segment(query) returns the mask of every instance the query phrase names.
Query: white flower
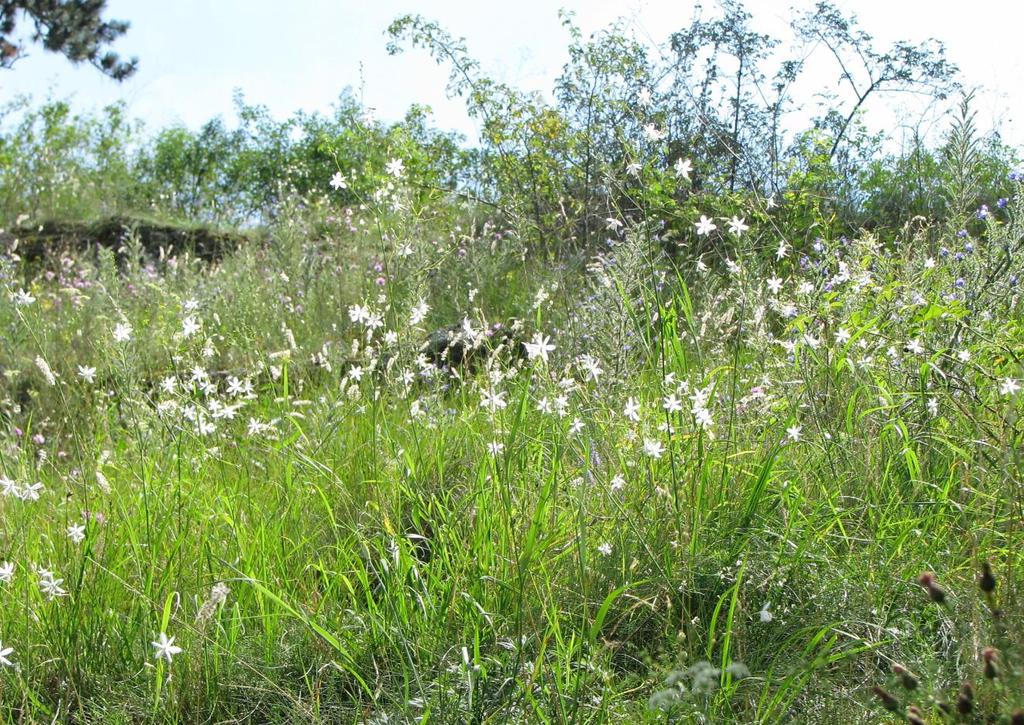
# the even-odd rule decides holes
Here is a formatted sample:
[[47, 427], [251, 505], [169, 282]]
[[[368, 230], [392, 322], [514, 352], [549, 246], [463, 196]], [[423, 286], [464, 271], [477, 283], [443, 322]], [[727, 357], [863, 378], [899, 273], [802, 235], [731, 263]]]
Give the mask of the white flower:
[[170, 665], [172, 657], [183, 650], [179, 647], [174, 645], [174, 637], [168, 638], [165, 633], [161, 632], [157, 641], [150, 642], [156, 649], [154, 656], [155, 659], [165, 658]]
[[15, 651], [10, 647], [4, 647], [2, 641], [0, 641], [0, 667], [14, 667], [14, 663], [8, 658]]
[[612, 552], [612, 546], [606, 542], [601, 544], [598, 548], [598, 552], [605, 556], [609, 556]]
[[839, 328], [835, 334], [835, 339], [837, 343], [841, 345], [845, 345], [849, 341], [851, 337], [851, 333], [844, 328]]
[[1000, 390], [1001, 395], [1006, 396], [1011, 396], [1020, 390], [1020, 384], [1015, 379], [1007, 377], [1002, 382]]
[[507, 407], [507, 403], [503, 397], [504, 393], [500, 391], [484, 390], [481, 393], [481, 401], [480, 405], [493, 413]]
[[400, 159], [392, 159], [387, 163], [386, 168], [389, 175], [398, 178], [402, 176], [404, 172], [404, 162]]
[[12, 582], [15, 566], [14, 562], [4, 562], [0, 566], [0, 582], [8, 583]]
[[701, 215], [699, 222], [695, 224], [698, 235], [706, 235], [718, 228], [711, 219], [704, 215]]
[[970, 361], [971, 357], [969, 350], [963, 349], [958, 352], [957, 356], [959, 361], [966, 363]]
[[410, 325], [413, 326], [417, 325], [425, 319], [430, 309], [428, 304], [421, 298], [416, 306], [412, 307], [410, 318]]
[[779, 260], [788, 256], [788, 251], [789, 247], [785, 240], [780, 240], [778, 247], [776, 251], [776, 258]]
[[624, 226], [623, 222], [614, 218], [610, 217], [605, 220], [606, 222], [606, 230], [611, 231], [617, 231]]
[[85, 538], [85, 526], [80, 524], [74, 524], [67, 527], [67, 536], [75, 544], [81, 543]]
[[626, 403], [623, 414], [626, 418], [637, 423], [640, 419], [639, 410], [640, 412], [640, 405], [634, 397], [629, 397]]
[[929, 256], [925, 261], [923, 265], [925, 269], [933, 269], [936, 265], [935, 259]]
[[587, 353], [579, 357], [577, 361], [580, 368], [590, 380], [596, 381], [603, 372], [597, 359]]
[[622, 489], [625, 485], [625, 480], [624, 476], [620, 473], [615, 475], [610, 482], [610, 490], [615, 491]]
[[765, 602], [762, 607], [759, 613], [760, 621], [763, 623], [769, 623], [773, 621], [774, 617], [771, 611], [769, 610], [770, 604], [769, 602]]
[[919, 340], [913, 339], [907, 343], [906, 348], [907, 352], [914, 354], [920, 354], [924, 352], [924, 348], [921, 344]]
[[674, 413], [682, 410], [682, 403], [673, 392], [672, 394], [668, 395], [663, 398], [663, 403], [662, 407], [669, 413]]
[[39, 500], [41, 492], [45, 488], [41, 482], [37, 482], [34, 484], [28, 485], [20, 491], [20, 499], [27, 501], [35, 501]]
[[638, 162], [630, 162], [626, 167], [626, 173], [633, 176], [639, 176], [642, 169], [642, 165]]
[[10, 295], [10, 299], [18, 306], [26, 306], [30, 305], [36, 301], [36, 298], [20, 287], [17, 292]]
[[780, 291], [782, 287], [783, 281], [781, 278], [773, 277], [767, 280], [767, 286], [769, 290], [773, 295], [777, 295]]
[[97, 371], [96, 367], [78, 365], [78, 377], [91, 385], [95, 380], [95, 376]]
[[183, 320], [182, 327], [182, 337], [188, 339], [201, 329], [201, 325], [197, 318], [193, 315], [190, 315]]
[[938, 415], [939, 407], [938, 400], [933, 397], [928, 399], [927, 403], [927, 407], [930, 414], [934, 417]]
[[689, 181], [690, 179], [690, 173], [692, 170], [692, 164], [690, 160], [679, 158], [674, 165], [674, 170], [677, 176]]
[[786, 429], [787, 437], [791, 442], [798, 442], [801, 438], [802, 426], [794, 425]]
[[126, 322], [120, 322], [114, 327], [113, 336], [115, 341], [121, 343], [128, 342], [131, 338], [133, 330], [132, 326]]
[[347, 183], [342, 173], [338, 171], [331, 177], [330, 184], [333, 189], [338, 190], [347, 189]]
[[645, 439], [643, 447], [644, 449], [644, 453], [651, 458], [658, 459], [663, 455], [665, 449], [663, 445], [660, 441], [651, 439]]
[[665, 136], [665, 132], [657, 128], [657, 126], [653, 123], [648, 123], [643, 128], [644, 134], [648, 141], [655, 142], [662, 140]]
[[533, 337], [531, 342], [525, 344], [526, 351], [529, 359], [533, 360], [539, 357], [544, 363], [548, 363], [548, 352], [555, 350], [555, 346], [550, 343], [550, 337], [545, 336], [538, 332]]
[[371, 314], [368, 308], [362, 305], [354, 305], [349, 308], [348, 313], [351, 322], [358, 324], [366, 321], [370, 318]]
[[504, 444], [498, 441], [493, 441], [488, 444], [488, 450], [493, 456], [497, 456], [501, 454], [505, 448]]
[[641, 105], [645, 107], [649, 106], [652, 102], [652, 96], [651, 91], [647, 88], [642, 88], [638, 94], [638, 101]]
[[575, 435], [579, 433], [584, 427], [583, 421], [579, 418], [574, 418], [567, 432], [571, 435]]
[[68, 595], [67, 593], [61, 586], [63, 579], [54, 579], [52, 572], [42, 572], [39, 584], [40, 589], [51, 600]]
[[738, 237], [742, 235], [742, 233], [748, 230], [749, 226], [745, 224], [745, 220], [734, 215], [728, 222], [729, 232]]
[[21, 492], [20, 488], [15, 480], [0, 475], [0, 486], [2, 495], [6, 497], [10, 497], [21, 498]]

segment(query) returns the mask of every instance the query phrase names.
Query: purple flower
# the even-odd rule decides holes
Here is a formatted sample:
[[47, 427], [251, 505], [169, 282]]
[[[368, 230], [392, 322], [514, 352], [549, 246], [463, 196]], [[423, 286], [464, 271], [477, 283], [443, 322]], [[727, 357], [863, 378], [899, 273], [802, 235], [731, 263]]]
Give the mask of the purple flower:
[[1001, 209], [1005, 209], [1008, 204], [1008, 199], [1004, 197], [997, 200], [997, 207]]
[[939, 253], [941, 257], [948, 257], [949, 253], [949, 250], [945, 247], [941, 247]]
[[974, 250], [974, 246], [971, 242], [967, 242], [964, 246], [964, 249], [967, 254], [972, 253]]
[[955, 285], [958, 289], [962, 289], [965, 285], [966, 284], [964, 279], [963, 278], [959, 278], [955, 281]]
[[989, 215], [989, 208], [983, 203], [976, 213], [977, 218], [980, 220], [985, 220]]
[[960, 238], [964, 238], [968, 236], [968, 233], [966, 229], [962, 229], [957, 232], [957, 237]]

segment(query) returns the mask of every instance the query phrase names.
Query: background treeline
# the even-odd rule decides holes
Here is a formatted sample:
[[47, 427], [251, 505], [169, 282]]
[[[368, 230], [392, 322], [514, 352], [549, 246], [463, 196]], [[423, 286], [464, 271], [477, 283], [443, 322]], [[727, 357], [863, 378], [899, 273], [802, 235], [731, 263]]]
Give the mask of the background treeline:
[[[390, 52], [422, 47], [451, 70], [449, 93], [461, 96], [482, 130], [477, 144], [430, 126], [428, 109], [414, 106], [397, 124], [372, 121], [351, 92], [342, 94], [330, 115], [298, 113], [284, 121], [236, 96], [237, 126], [216, 118], [194, 130], [178, 126], [150, 132], [115, 105], [96, 115], [77, 115], [59, 99], [36, 107], [23, 99], [7, 103], [0, 124], [0, 216], [6, 225], [21, 219], [85, 219], [127, 213], [227, 225], [255, 225], [271, 222], [287, 210], [343, 208], [372, 202], [390, 159], [400, 158], [421, 202], [470, 201], [473, 211], [508, 224], [546, 247], [576, 247], [603, 240], [607, 217], [665, 219], [667, 237], [691, 237], [693, 215], [734, 207], [737, 200], [764, 202], [784, 195], [787, 203], [777, 219], [798, 240], [868, 228], [898, 230], [916, 217], [962, 225], [981, 204], [1009, 195], [1008, 174], [1019, 162], [1015, 151], [994, 135], [978, 136], [956, 72], [939, 43], [897, 43], [885, 49], [827, 2], [794, 19], [788, 43], [751, 30], [750, 16], [739, 2], [726, 2], [715, 17], [698, 16], [657, 50], [635, 38], [624, 23], [585, 38], [568, 15], [562, 17], [570, 37], [569, 58], [548, 100], [487, 78], [462, 41], [421, 17], [401, 17], [390, 27]], [[863, 118], [871, 100], [887, 92], [914, 94], [941, 108], [962, 109], [943, 141], [929, 144], [920, 134], [905, 135], [899, 151], [884, 133], [871, 133]], [[822, 89], [807, 86], [806, 63], [834, 63], [839, 83]], [[346, 188], [332, 191], [329, 181], [340, 170]], [[818, 98], [816, 109], [806, 109], [796, 98]], [[677, 164], [692, 160], [692, 171], [680, 175]], [[794, 129], [793, 116], [810, 120]], [[966, 160], [972, 178], [960, 178]]]

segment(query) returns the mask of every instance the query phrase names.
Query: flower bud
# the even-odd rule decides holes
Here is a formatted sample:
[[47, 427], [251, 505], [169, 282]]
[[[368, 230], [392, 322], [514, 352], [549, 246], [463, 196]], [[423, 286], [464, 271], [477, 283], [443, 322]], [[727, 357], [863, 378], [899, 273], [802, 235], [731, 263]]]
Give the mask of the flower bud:
[[917, 678], [903, 666], [899, 664], [893, 664], [891, 669], [894, 674], [898, 676], [903, 687], [908, 690], [913, 690], [917, 688], [919, 683]]
[[911, 706], [907, 708], [906, 721], [912, 725], [926, 725], [926, 723], [919, 708]]
[[918, 579], [918, 583], [926, 589], [929, 596], [933, 601], [939, 604], [944, 604], [946, 596], [944, 590], [936, 583], [934, 574], [931, 572], [923, 572]]
[[984, 674], [987, 679], [994, 679], [998, 677], [998, 671], [996, 663], [998, 652], [995, 648], [990, 647], [986, 647], [982, 653], [984, 664]]
[[885, 709], [891, 712], [897, 712], [899, 709], [899, 701], [890, 693], [882, 687], [876, 684], [872, 689], [874, 694], [876, 695]]
[[993, 592], [996, 589], [997, 583], [992, 571], [991, 567], [988, 561], [982, 561], [982, 572], [979, 578], [979, 587], [984, 593], [989, 594]]
[[957, 701], [957, 711], [962, 715], [967, 715], [971, 713], [973, 709], [974, 690], [972, 686], [969, 682], [965, 682], [962, 686]]

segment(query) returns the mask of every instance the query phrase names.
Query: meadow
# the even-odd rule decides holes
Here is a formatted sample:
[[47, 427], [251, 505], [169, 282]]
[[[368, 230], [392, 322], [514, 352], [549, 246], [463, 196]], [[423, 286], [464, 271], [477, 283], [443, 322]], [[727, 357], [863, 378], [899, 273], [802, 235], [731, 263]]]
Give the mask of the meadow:
[[[966, 100], [926, 174], [946, 206], [880, 222], [878, 171], [857, 201], [874, 222], [839, 213], [816, 139], [778, 192], [722, 182], [735, 157], [681, 155], [643, 95], [628, 106], [635, 132], [618, 161], [606, 159], [569, 213], [547, 174], [569, 151], [494, 141], [522, 165], [494, 165], [489, 182], [444, 184], [440, 172], [480, 168], [415, 117], [389, 128], [345, 105], [327, 147], [318, 119], [299, 119], [311, 142], [285, 161], [241, 147], [246, 173], [280, 162], [291, 177], [261, 182], [275, 209], [257, 220], [218, 197], [244, 177], [225, 173], [183, 184], [174, 149], [215, 149], [210, 139], [168, 132], [136, 167], [101, 152], [125, 130], [119, 118], [75, 119], [57, 105], [22, 122], [42, 133], [5, 136], [4, 224], [0, 280], [0, 714], [9, 722], [808, 722], [1024, 722], [1024, 496], [1021, 453], [1024, 172], [978, 140]], [[56, 244], [31, 257], [21, 254], [48, 218], [97, 218], [135, 205], [116, 244]], [[187, 247], [147, 244], [153, 221], [241, 227], [246, 239], [212, 260]], [[530, 131], [553, 145], [570, 134], [539, 110]], [[270, 121], [251, 108], [253, 129]]]

